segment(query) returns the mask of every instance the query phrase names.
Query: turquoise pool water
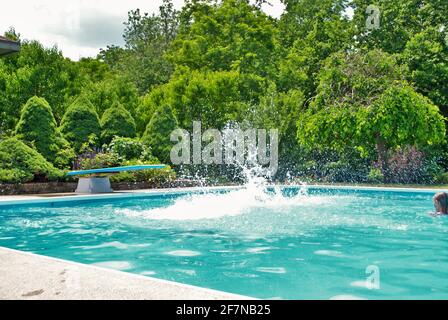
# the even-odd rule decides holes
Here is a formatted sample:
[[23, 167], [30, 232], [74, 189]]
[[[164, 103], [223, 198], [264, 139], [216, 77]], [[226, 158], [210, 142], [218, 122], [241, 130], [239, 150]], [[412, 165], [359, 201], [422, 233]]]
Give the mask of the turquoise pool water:
[[[28, 205], [0, 206], [0, 246], [56, 257], [199, 286], [262, 298], [303, 299], [357, 298], [378, 299], [448, 299], [448, 217], [429, 217], [428, 212], [432, 210], [432, 193], [355, 190], [311, 188], [307, 190], [292, 188], [266, 192], [249, 189], [182, 195], [177, 194], [84, 202], [69, 202]], [[369, 286], [374, 276], [376, 287]]]

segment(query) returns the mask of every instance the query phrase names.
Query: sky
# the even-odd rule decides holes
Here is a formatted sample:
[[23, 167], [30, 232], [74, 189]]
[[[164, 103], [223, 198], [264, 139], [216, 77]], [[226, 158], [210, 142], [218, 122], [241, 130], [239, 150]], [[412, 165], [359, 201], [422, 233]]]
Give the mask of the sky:
[[[72, 0], [68, 1], [54, 0], [11, 0], [0, 3], [0, 35], [12, 27], [21, 35], [21, 39], [38, 40], [46, 46], [50, 47], [56, 44], [66, 57], [77, 60], [83, 57], [96, 56], [100, 48], [104, 48], [108, 45], [123, 45], [122, 35], [128, 11], [138, 8], [143, 12], [156, 13], [163, 0]], [[262, 10], [274, 17], [279, 17], [284, 9], [279, 0], [270, 0], [272, 6], [264, 5]], [[174, 8], [179, 9], [183, 6], [184, 0], [173, 0]]]

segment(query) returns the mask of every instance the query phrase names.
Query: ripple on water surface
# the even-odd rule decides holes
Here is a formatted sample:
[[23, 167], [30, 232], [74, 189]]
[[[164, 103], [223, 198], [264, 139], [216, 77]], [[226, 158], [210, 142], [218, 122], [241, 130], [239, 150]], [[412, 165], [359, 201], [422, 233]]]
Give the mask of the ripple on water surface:
[[[444, 217], [431, 217], [426, 214], [432, 209], [431, 194], [386, 192], [317, 190], [306, 193], [299, 191], [279, 193], [250, 188], [219, 193], [165, 196], [125, 199], [109, 202], [94, 202], [68, 206], [61, 204], [54, 208], [26, 207], [15, 207], [0, 209], [0, 245], [94, 265], [262, 298], [279, 297], [286, 299], [303, 299], [416, 298], [447, 298], [448, 259], [442, 254], [448, 246], [448, 219]], [[371, 265], [377, 266], [381, 274], [381, 290], [368, 290], [366, 282], [366, 268]]]

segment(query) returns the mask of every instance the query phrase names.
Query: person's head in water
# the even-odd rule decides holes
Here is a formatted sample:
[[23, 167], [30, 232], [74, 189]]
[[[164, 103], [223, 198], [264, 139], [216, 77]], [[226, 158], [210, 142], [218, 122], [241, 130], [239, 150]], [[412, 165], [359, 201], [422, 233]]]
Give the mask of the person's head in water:
[[441, 193], [437, 193], [434, 197], [433, 200], [436, 212], [436, 213], [447, 214], [448, 201], [448, 197], [447, 193], [443, 192], [439, 192]]

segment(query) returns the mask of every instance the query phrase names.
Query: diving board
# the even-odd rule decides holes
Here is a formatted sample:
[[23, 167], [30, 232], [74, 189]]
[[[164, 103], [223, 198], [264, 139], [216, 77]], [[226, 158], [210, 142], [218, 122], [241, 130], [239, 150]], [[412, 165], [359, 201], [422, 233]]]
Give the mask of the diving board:
[[121, 172], [130, 171], [134, 171], [152, 169], [162, 169], [166, 167], [166, 165], [165, 165], [159, 164], [161, 165], [135, 165], [131, 166], [113, 167], [95, 169], [83, 170], [71, 171], [66, 174], [68, 176], [82, 175], [103, 174], [113, 174]]
[[106, 193], [113, 192], [110, 183], [109, 175], [129, 171], [136, 171], [152, 169], [162, 169], [167, 166], [162, 164], [158, 164], [156, 165], [137, 165], [117, 167], [112, 167], [95, 169], [71, 171], [66, 174], [67, 176], [88, 175], [90, 176], [86, 177], [81, 177], [79, 178], [77, 187], [75, 193]]

